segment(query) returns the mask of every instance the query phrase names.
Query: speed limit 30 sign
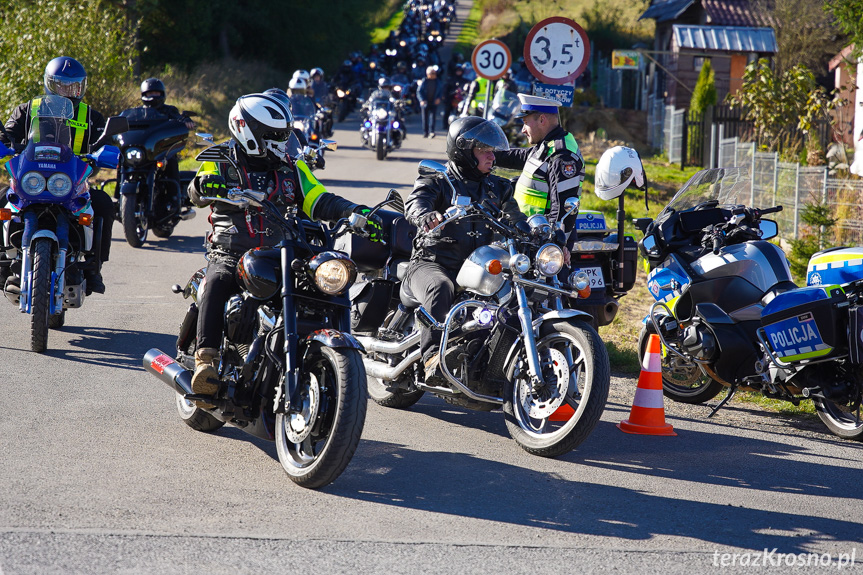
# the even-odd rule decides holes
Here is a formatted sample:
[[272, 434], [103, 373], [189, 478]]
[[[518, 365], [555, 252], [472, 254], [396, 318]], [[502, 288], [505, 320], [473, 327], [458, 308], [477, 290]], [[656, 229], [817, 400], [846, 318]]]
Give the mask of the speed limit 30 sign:
[[490, 80], [496, 80], [504, 76], [507, 72], [511, 65], [512, 59], [510, 49], [502, 42], [495, 39], [491, 39], [480, 43], [474, 50], [472, 54], [471, 63], [476, 74], [481, 77]]
[[551, 17], [536, 24], [528, 34], [524, 47], [524, 57], [525, 63], [531, 73], [542, 82], [559, 85], [573, 82], [587, 67], [590, 54], [590, 44], [586, 33], [583, 28], [571, 19], [563, 17]]

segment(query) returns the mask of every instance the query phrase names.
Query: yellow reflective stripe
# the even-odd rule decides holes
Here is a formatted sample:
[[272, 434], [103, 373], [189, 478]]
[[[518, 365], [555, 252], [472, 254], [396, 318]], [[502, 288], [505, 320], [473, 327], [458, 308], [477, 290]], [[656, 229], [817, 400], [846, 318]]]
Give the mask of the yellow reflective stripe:
[[545, 214], [548, 202], [547, 194], [528, 188], [523, 185], [519, 182], [516, 186], [514, 197], [518, 204], [519, 210], [528, 216], [536, 214]]
[[78, 115], [75, 121], [68, 124], [75, 128], [75, 134], [73, 142], [73, 151], [75, 154], [79, 154], [83, 153], [84, 137], [88, 127], [87, 117], [88, 115], [88, 106], [81, 101], [78, 108]]
[[320, 197], [329, 192], [320, 183], [313, 175], [305, 162], [298, 160], [296, 163], [298, 169], [297, 172], [300, 182], [300, 186], [304, 195], [303, 210], [311, 219], [317, 221], [314, 213], [314, 209]]
[[564, 139], [565, 144], [568, 150], [574, 153], [578, 152], [579, 148], [577, 143], [574, 137], [571, 133], [567, 133]]
[[196, 175], [198, 176], [207, 175], [219, 175], [220, 173], [219, 168], [217, 163], [213, 162], [203, 162], [199, 168]]
[[38, 119], [38, 108], [40, 107], [42, 99], [40, 98], [35, 98], [31, 102], [30, 119], [31, 124], [30, 129], [33, 135], [32, 140], [38, 142], [41, 138]]

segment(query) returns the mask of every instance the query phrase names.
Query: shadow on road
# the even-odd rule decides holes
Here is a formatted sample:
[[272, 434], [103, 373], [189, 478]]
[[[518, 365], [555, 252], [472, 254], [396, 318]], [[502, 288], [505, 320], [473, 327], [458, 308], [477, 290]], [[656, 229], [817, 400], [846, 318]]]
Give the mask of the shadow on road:
[[142, 370], [142, 356], [153, 346], [169, 353], [174, 351], [176, 343], [176, 335], [169, 335], [162, 333], [77, 326], [64, 326], [61, 331], [68, 339], [69, 345], [77, 349], [48, 349], [44, 355], [81, 363], [113, 367], [130, 370]]
[[[136, 248], [145, 251], [191, 253], [199, 252], [203, 254], [205, 252], [204, 245], [204, 234], [193, 236], [174, 235], [168, 238], [164, 239], [157, 238], [151, 234], [141, 248]], [[202, 214], [205, 218], [209, 212], [209, 208], [198, 208], [199, 218]], [[112, 242], [126, 243], [123, 239], [114, 238]]]

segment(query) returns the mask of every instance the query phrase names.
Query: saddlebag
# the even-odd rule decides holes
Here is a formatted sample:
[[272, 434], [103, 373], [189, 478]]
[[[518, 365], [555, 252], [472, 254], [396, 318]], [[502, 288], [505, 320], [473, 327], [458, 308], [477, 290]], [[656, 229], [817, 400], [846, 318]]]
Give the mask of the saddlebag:
[[849, 358], [851, 362], [856, 365], [863, 365], [863, 307], [854, 307], [849, 310]]
[[351, 331], [354, 333], [358, 332], [375, 334], [385, 319], [394, 290], [394, 282], [383, 279], [375, 279], [367, 283], [353, 286], [350, 291], [351, 307]]
[[777, 357], [783, 361], [790, 362], [825, 358], [842, 353], [845, 349], [848, 310], [849, 303], [842, 288], [835, 286], [814, 286], [784, 292], [775, 297], [763, 310], [761, 322], [768, 343]]

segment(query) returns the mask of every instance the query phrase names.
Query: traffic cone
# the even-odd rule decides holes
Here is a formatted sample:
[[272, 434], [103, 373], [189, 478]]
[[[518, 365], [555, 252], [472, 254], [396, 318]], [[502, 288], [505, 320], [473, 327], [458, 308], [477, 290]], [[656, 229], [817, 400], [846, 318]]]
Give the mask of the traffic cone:
[[651, 334], [643, 361], [642, 367], [629, 419], [620, 422], [618, 426], [623, 432], [635, 434], [676, 436], [672, 426], [665, 421], [662, 385], [661, 350], [660, 340], [658, 334]]

